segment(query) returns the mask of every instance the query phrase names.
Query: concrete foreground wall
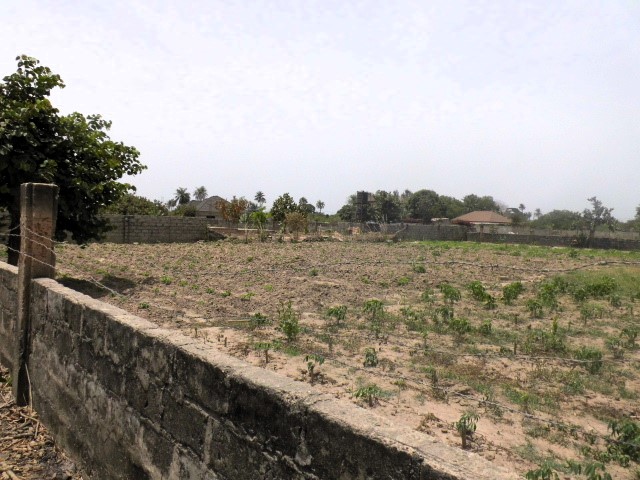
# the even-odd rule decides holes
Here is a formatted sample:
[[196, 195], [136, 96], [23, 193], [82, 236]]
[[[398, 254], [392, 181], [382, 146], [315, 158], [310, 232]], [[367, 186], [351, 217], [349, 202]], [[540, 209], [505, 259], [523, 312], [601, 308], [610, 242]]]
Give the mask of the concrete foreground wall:
[[[48, 278], [32, 281], [32, 316], [31, 353], [28, 366], [34, 407], [61, 446], [95, 479], [446, 479], [516, 479], [517, 475], [501, 471], [476, 455], [438, 443], [429, 436], [392, 423], [370, 411], [323, 394], [308, 385], [254, 366], [217, 351], [213, 345], [161, 328], [145, 320], [71, 290]], [[17, 273], [14, 268], [0, 262], [0, 360], [11, 367], [12, 348], [11, 331], [16, 305], [14, 291]]]

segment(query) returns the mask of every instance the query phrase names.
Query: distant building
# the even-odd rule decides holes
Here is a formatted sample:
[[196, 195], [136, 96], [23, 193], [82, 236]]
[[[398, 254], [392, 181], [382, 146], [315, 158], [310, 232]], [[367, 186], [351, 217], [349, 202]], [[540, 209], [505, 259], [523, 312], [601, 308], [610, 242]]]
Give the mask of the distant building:
[[450, 223], [471, 226], [492, 225], [509, 225], [513, 222], [511, 219], [492, 211], [474, 211], [455, 218]]
[[204, 217], [214, 219], [218, 219], [222, 218], [221, 216], [220, 203], [230, 203], [221, 197], [215, 195], [210, 197], [209, 197], [202, 201], [193, 201], [189, 202], [189, 205], [193, 205], [196, 210], [196, 217]]

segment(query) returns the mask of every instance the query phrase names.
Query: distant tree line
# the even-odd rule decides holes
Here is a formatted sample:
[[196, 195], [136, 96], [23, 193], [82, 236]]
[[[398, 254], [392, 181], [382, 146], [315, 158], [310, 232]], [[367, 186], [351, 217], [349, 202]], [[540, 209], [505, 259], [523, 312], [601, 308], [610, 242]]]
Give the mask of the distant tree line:
[[[307, 221], [312, 217], [319, 221], [329, 218], [335, 220], [389, 223], [396, 222], [431, 223], [433, 219], [442, 218], [452, 219], [472, 211], [494, 211], [511, 218], [513, 226], [526, 225], [532, 228], [562, 230], [580, 230], [593, 237], [595, 231], [602, 230], [640, 231], [640, 204], [636, 210], [635, 218], [626, 222], [620, 222], [612, 214], [613, 209], [606, 207], [595, 196], [586, 200], [592, 205], [581, 212], [556, 209], [543, 214], [539, 208], [530, 213], [522, 202], [516, 207], [510, 207], [488, 195], [484, 196], [469, 194], [461, 199], [439, 194], [432, 190], [423, 189], [413, 192], [406, 190], [402, 192], [379, 190], [371, 195], [371, 201], [358, 206], [356, 194], [351, 195], [334, 216], [323, 214], [325, 203], [319, 199], [314, 205], [303, 196], [297, 201], [287, 192], [276, 198], [270, 210], [266, 210], [266, 197], [262, 191], [258, 191], [252, 200], [234, 196], [230, 201], [219, 205], [223, 219], [232, 223], [256, 223], [251, 220], [253, 212], [261, 212], [253, 217], [260, 219], [260, 226], [269, 220], [286, 223], [288, 214], [299, 214]], [[124, 195], [116, 202], [105, 209], [105, 213], [152, 215], [172, 215], [195, 216], [196, 208], [193, 200], [200, 201], [207, 199], [207, 189], [202, 186], [195, 189], [191, 195], [185, 187], [178, 188], [171, 199], [165, 203], [131, 194]]]
[[357, 195], [351, 195], [348, 199], [346, 204], [339, 209], [337, 213], [342, 221], [373, 221], [387, 223], [391, 222], [410, 221], [425, 223], [429, 223], [435, 218], [454, 218], [470, 212], [479, 210], [501, 212], [507, 208], [489, 196], [467, 195], [461, 200], [448, 196], [439, 194], [432, 190], [423, 189], [415, 192], [407, 190], [401, 193], [397, 191], [390, 192], [382, 190], [375, 191], [372, 202], [362, 205], [357, 204]]

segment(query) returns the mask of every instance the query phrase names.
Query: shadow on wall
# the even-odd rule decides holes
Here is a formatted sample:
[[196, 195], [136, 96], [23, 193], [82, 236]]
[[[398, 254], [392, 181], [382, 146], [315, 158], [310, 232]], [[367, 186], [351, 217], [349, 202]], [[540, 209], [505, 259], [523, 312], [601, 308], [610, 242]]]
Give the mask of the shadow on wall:
[[106, 275], [95, 282], [88, 280], [66, 277], [58, 280], [59, 283], [69, 288], [82, 293], [96, 299], [104, 298], [110, 295], [115, 291], [119, 294], [123, 294], [128, 290], [136, 286], [136, 283], [128, 279], [116, 276]]

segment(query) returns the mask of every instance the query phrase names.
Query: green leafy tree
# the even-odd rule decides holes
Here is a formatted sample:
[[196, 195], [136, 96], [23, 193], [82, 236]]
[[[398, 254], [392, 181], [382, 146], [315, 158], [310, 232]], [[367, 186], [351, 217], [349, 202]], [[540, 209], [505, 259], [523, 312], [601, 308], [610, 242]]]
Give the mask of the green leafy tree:
[[196, 188], [194, 192], [193, 193], [193, 198], [198, 201], [202, 201], [206, 199], [208, 194], [207, 191], [206, 187], [202, 186], [197, 188]]
[[594, 196], [587, 200], [592, 204], [592, 209], [585, 209], [582, 214], [583, 221], [588, 231], [588, 237], [587, 244], [590, 245], [594, 237], [596, 229], [601, 226], [606, 226], [610, 231], [614, 231], [617, 221], [612, 215], [613, 208], [604, 207], [601, 201]]
[[139, 153], [135, 148], [111, 140], [107, 133], [112, 124], [98, 115], [85, 116], [79, 113], [62, 116], [48, 98], [54, 88], [65, 88], [63, 80], [34, 58], [23, 55], [16, 58], [18, 65], [17, 72], [3, 78], [0, 89], [0, 207], [6, 207], [10, 216], [10, 226], [17, 234], [8, 238], [8, 262], [17, 265], [20, 241], [19, 232], [19, 191], [21, 183], [32, 182], [54, 183], [60, 186], [56, 238], [61, 241], [69, 231], [77, 244], [100, 238], [108, 227], [107, 221], [99, 216], [102, 209], [135, 187], [118, 181], [125, 175], [135, 175], [147, 168], [138, 161]]
[[176, 191], [174, 195], [174, 206], [178, 206], [186, 204], [190, 202], [191, 200], [191, 196], [186, 188], [182, 187], [179, 187]]
[[288, 212], [285, 217], [285, 222], [290, 232], [293, 234], [294, 240], [298, 241], [300, 233], [306, 231], [308, 223], [307, 218], [302, 212]]
[[261, 241], [265, 240], [267, 236], [265, 230], [266, 225], [270, 215], [265, 211], [265, 207], [259, 207], [259, 208], [251, 212], [249, 216], [249, 220], [258, 230], [258, 235]]
[[419, 219], [423, 221], [423, 223], [430, 223], [432, 218], [435, 218], [443, 216], [443, 210], [438, 195], [435, 191], [422, 189], [412, 194], [407, 203], [408, 211], [411, 218]]
[[258, 191], [255, 196], [254, 199], [258, 204], [261, 208], [266, 202], [266, 198], [263, 192], [262, 191]]
[[282, 222], [285, 220], [286, 214], [298, 211], [298, 207], [296, 203], [292, 197], [287, 193], [285, 193], [276, 199], [273, 204], [270, 212], [272, 217], [274, 221], [278, 222]]
[[480, 197], [474, 194], [470, 194], [463, 198], [463, 202], [465, 209], [465, 214], [474, 211], [491, 211], [500, 212], [500, 207], [496, 201], [494, 200], [492, 196], [484, 196]]
[[402, 215], [402, 208], [400, 202], [399, 195], [382, 190], [378, 190], [374, 196], [374, 204], [373, 206], [375, 218], [380, 222], [387, 223], [396, 222], [400, 220]]
[[561, 230], [574, 230], [580, 227], [582, 220], [582, 216], [579, 212], [575, 212], [566, 210], [554, 210], [552, 211], [538, 216], [535, 220], [531, 222], [531, 226], [538, 228], [545, 228]]
[[157, 200], [150, 200], [144, 197], [135, 195], [136, 194], [128, 193], [123, 195], [116, 201], [107, 207], [104, 208], [103, 213], [108, 214], [133, 215], [153, 215], [157, 216], [168, 215], [168, 209], [163, 203]]
[[439, 195], [439, 202], [441, 206], [441, 213], [442, 217], [451, 219], [463, 215], [465, 212], [465, 207], [463, 202], [453, 197], [443, 195]]
[[298, 211], [304, 215], [307, 216], [314, 213], [315, 211], [315, 207], [311, 204], [308, 201], [305, 197], [301, 197], [298, 203]]
[[373, 220], [376, 218], [376, 213], [372, 205], [368, 203], [362, 205], [358, 205], [357, 200], [357, 195], [353, 194], [347, 199], [347, 203], [340, 208], [337, 213], [340, 219], [346, 222], [354, 222], [358, 221], [365, 222]]
[[325, 208], [325, 204], [323, 201], [319, 200], [318, 200], [315, 205], [316, 209], [318, 210], [320, 214], [322, 214], [322, 210]]

